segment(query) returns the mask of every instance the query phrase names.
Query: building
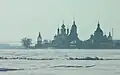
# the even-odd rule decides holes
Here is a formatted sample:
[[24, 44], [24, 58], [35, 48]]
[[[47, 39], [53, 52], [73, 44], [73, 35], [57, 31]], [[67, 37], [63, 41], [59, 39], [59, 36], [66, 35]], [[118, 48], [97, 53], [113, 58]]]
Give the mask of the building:
[[78, 46], [79, 44], [80, 46], [80, 41], [78, 37], [77, 31], [77, 27], [75, 23], [75, 21], [73, 21], [73, 24], [70, 31], [69, 28], [66, 28], [64, 22], [61, 26], [61, 29], [58, 28], [57, 31], [57, 33], [54, 37], [53, 43], [55, 47], [60, 48], [73, 48], [71, 47], [77, 48]]
[[97, 28], [94, 32], [94, 34], [92, 34], [88, 40], [84, 41], [84, 45], [86, 45], [83, 47], [88, 48], [112, 48], [112, 38], [111, 33], [110, 31], [108, 37], [105, 33], [105, 36], [104, 33], [100, 26], [100, 24], [98, 21]]
[[42, 39], [40, 31], [39, 34], [37, 38], [37, 45], [36, 43], [35, 48], [41, 48], [42, 46]]
[[64, 23], [61, 25], [61, 29], [59, 28], [57, 29], [57, 33], [54, 37], [53, 43], [55, 47], [60, 48], [67, 48], [68, 46], [68, 41], [69, 31], [68, 27], [67, 30]]
[[70, 31], [69, 38], [69, 47], [77, 48], [81, 48], [82, 46], [82, 41], [79, 39], [77, 31], [77, 26], [74, 20], [73, 23], [73, 24]]
[[62, 27], [57, 29], [57, 33], [55, 34], [54, 39], [50, 42], [47, 40], [42, 41], [42, 38], [40, 33], [40, 31], [38, 36], [37, 39], [37, 45], [36, 43], [35, 48], [49, 48], [64, 49], [77, 49], [75, 48], [80, 49], [109, 49], [116, 48], [120, 48], [120, 46], [118, 45], [120, 45], [119, 41], [114, 41], [112, 37], [111, 33], [110, 31], [108, 35], [104, 34], [104, 33], [99, 22], [98, 21], [97, 27], [94, 32], [95, 33], [91, 34], [90, 38], [88, 40], [82, 41], [79, 39], [77, 31], [77, 26], [75, 21], [74, 20], [70, 29], [67, 27], [66, 26], [63, 21], [63, 24], [60, 26]]

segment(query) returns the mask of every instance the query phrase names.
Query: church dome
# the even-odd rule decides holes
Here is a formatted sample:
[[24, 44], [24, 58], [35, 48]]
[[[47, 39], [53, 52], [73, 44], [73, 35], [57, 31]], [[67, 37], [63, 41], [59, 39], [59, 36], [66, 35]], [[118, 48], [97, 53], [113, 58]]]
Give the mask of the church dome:
[[95, 32], [99, 32], [103, 33], [102, 29], [100, 27], [99, 21], [97, 27], [97, 28]]
[[65, 28], [65, 25], [63, 23], [61, 27], [64, 28]]

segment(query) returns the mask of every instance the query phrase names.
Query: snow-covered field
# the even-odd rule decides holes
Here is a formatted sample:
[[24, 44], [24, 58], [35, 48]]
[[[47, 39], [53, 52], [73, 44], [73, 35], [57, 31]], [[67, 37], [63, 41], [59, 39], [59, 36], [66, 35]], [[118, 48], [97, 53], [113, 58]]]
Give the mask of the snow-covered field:
[[[31, 50], [7, 50], [3, 49], [5, 50], [0, 50], [0, 70], [1, 68], [14, 69], [19, 69], [21, 70], [5, 71], [0, 71], [0, 75], [120, 75], [120, 60], [66, 60], [66, 58], [72, 57], [74, 58], [79, 57], [77, 58], [92, 57], [98, 57], [108, 59], [120, 59], [120, 50], [85, 50], [79, 49], [81, 50], [73, 49], [68, 50], [60, 49], [53, 49], [55, 50], [49, 49]], [[21, 58], [30, 58], [29, 60], [27, 59], [18, 59]], [[17, 59], [8, 59], [9, 58], [19, 58]], [[2, 59], [2, 57], [5, 57], [6, 59]], [[36, 60], [38, 59], [45, 59], [43, 60]], [[53, 59], [51, 60], [45, 60], [47, 59]], [[90, 67], [85, 67], [88, 66]], [[95, 66], [92, 66], [93, 65]]]

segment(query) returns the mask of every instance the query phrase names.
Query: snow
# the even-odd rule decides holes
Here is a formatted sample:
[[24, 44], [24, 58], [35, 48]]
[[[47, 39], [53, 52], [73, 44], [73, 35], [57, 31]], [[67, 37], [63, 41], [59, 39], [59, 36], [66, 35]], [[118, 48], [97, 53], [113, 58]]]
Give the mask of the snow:
[[[54, 60], [22, 60], [16, 59], [18, 60], [10, 59], [6, 60], [2, 59], [0, 59], [0, 68], [17, 69], [23, 69], [25, 70], [8, 71], [0, 71], [0, 75], [120, 75], [120, 63], [119, 65], [120, 60], [62, 60], [69, 57], [88, 57], [86, 56], [93, 57], [98, 57], [114, 59], [120, 59], [120, 50], [84, 50], [72, 49], [68, 50], [54, 49], [55, 50], [50, 49], [26, 50], [14, 50], [10, 49], [12, 50], [0, 50], [0, 57], [18, 57], [35, 58], [57, 58]], [[61, 65], [68, 66], [73, 66], [71, 67], [59, 67]], [[84, 67], [86, 66], [92, 66], [93, 67]], [[74, 67], [76, 66], [83, 66], [81, 67]], [[58, 67], [53, 67], [55, 66], [58, 66]], [[91, 65], [96, 65], [94, 66]]]

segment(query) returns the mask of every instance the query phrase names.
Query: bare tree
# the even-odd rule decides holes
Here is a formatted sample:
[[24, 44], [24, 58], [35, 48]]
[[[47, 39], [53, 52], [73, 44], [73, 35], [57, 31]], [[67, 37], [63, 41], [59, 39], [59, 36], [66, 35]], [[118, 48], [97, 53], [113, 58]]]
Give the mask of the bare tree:
[[32, 39], [28, 38], [24, 37], [26, 38], [24, 38], [21, 40], [22, 46], [24, 46], [26, 48], [30, 48], [30, 46], [32, 43]]

